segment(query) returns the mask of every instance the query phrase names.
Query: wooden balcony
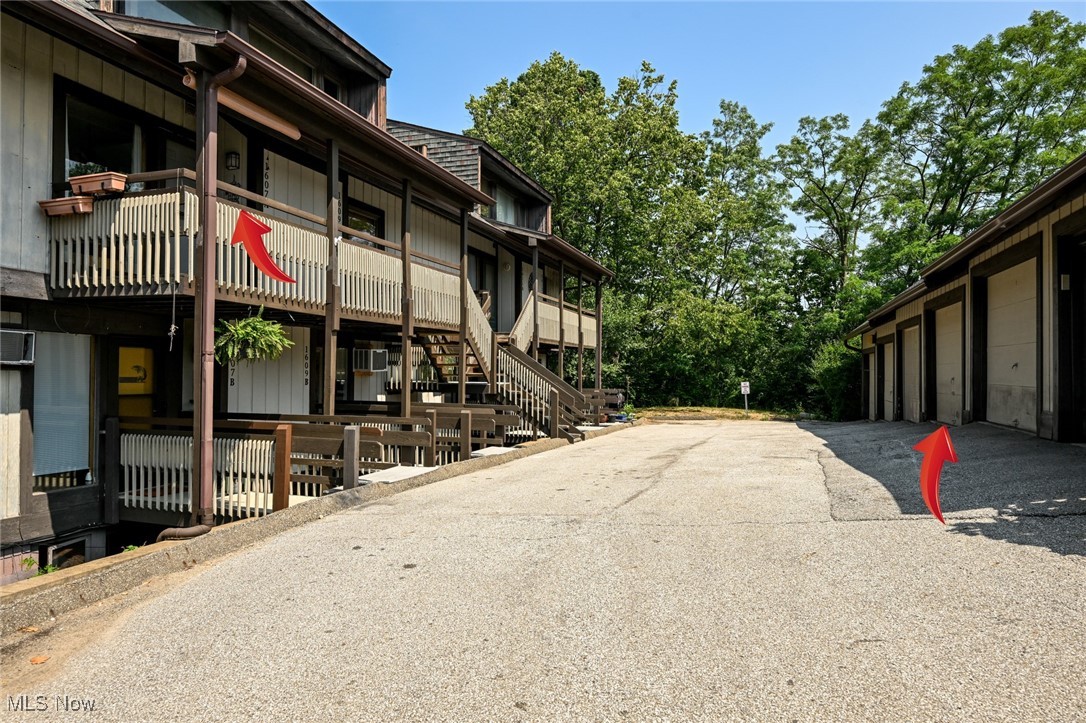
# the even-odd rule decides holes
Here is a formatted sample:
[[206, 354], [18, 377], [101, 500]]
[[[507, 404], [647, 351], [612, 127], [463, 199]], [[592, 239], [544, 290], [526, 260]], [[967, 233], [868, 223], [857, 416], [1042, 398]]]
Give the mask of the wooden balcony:
[[[560, 309], [561, 300], [540, 293], [538, 297], [539, 329], [539, 339], [541, 344], [552, 346], [563, 344], [567, 347], [577, 347], [582, 333], [584, 349], [595, 349], [597, 341], [597, 320], [594, 312], [587, 309], [579, 310], [577, 305], [564, 301], [564, 309]], [[526, 300], [522, 311], [510, 333], [511, 342], [523, 352], [531, 345], [535, 315], [532, 291]], [[564, 335], [559, 333], [564, 326]]]
[[[193, 189], [181, 184], [172, 188], [132, 192], [116, 197], [96, 200], [91, 214], [53, 217], [50, 228], [51, 259], [50, 282], [55, 297], [146, 297], [194, 294], [195, 242], [198, 225], [198, 199]], [[219, 190], [237, 199], [217, 198], [217, 299], [322, 315], [328, 296], [329, 247], [325, 219], [222, 182]], [[339, 225], [338, 250], [342, 316], [347, 319], [395, 324], [401, 323], [403, 272], [401, 250], [398, 244]], [[425, 254], [412, 251], [412, 288], [416, 324], [427, 328], [457, 329], [460, 321], [459, 266]], [[229, 243], [242, 209], [272, 228], [263, 238], [271, 259], [296, 283], [279, 282], [258, 271], [242, 246]], [[193, 180], [193, 172], [182, 170], [130, 175], [129, 184]], [[242, 204], [243, 199], [260, 205], [261, 212]]]

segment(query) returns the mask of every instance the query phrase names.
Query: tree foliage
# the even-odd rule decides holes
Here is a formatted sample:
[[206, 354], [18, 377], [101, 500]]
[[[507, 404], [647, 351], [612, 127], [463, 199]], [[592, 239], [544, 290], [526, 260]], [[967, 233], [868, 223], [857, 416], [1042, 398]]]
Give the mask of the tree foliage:
[[[617, 273], [604, 295], [604, 372], [606, 385], [627, 386], [636, 403], [737, 404], [740, 380], [752, 381], [753, 403], [770, 408], [811, 409], [839, 419], [857, 413], [859, 354], [844, 348], [840, 338], [874, 308], [915, 281], [924, 265], [1086, 149], [1086, 27], [1055, 12], [1034, 12], [1027, 23], [934, 58], [915, 83], [904, 83], [876, 117], [854, 125], [845, 115], [802, 118], [790, 141], [768, 153], [762, 144], [772, 126], [760, 123], [741, 103], [724, 99], [710, 129], [693, 135], [680, 129], [677, 85], [645, 62], [608, 92], [598, 75], [556, 52], [512, 80], [503, 78], [466, 104], [474, 123], [467, 133], [487, 141], [552, 191], [554, 232], [599, 259]], [[804, 221], [799, 232], [788, 221], [789, 212]]]

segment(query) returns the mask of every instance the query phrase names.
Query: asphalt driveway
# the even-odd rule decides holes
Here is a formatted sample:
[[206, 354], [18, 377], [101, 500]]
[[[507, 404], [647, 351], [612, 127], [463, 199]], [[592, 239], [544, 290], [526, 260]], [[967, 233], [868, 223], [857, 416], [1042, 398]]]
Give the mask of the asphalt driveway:
[[744, 719], [749, 720], [1083, 720], [1086, 707], [1086, 449], [1042, 443], [1012, 432], [974, 425], [951, 433], [961, 461], [944, 475], [945, 528], [925, 513], [917, 486], [918, 456], [908, 448], [933, 428], [904, 424], [797, 425], [767, 422], [711, 422], [648, 425], [418, 489], [304, 526], [208, 567], [104, 630], [99, 641], [56, 665], [56, 675], [36, 692], [94, 699], [96, 720], [534, 720]]

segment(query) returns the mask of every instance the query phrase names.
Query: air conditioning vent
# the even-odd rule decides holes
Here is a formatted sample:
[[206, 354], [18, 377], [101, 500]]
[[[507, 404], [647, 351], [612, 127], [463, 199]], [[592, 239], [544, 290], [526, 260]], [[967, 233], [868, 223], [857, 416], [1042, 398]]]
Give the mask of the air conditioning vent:
[[354, 352], [354, 369], [359, 371], [384, 372], [388, 369], [388, 349], [356, 349]]
[[7, 365], [33, 365], [35, 356], [35, 333], [31, 331], [5, 330], [0, 330], [0, 364]]

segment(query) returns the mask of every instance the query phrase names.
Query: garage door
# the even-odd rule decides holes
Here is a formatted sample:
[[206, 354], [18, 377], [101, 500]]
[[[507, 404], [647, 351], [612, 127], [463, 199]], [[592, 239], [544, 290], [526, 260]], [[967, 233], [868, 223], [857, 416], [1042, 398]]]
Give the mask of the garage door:
[[992, 422], [1036, 432], [1037, 310], [1036, 287], [1036, 259], [1032, 259], [988, 278], [987, 419]]
[[902, 331], [902, 373], [901, 386], [903, 405], [903, 418], [908, 421], [915, 422], [921, 421], [920, 370], [920, 339], [919, 326], [912, 326]]
[[894, 353], [895, 345], [891, 343], [881, 345], [881, 352], [883, 356], [881, 362], [883, 373], [882, 396], [883, 420], [893, 420], [895, 408], [894, 389], [895, 358]]
[[958, 303], [935, 310], [935, 373], [936, 395], [936, 417], [938, 421], [949, 424], [960, 425], [963, 405], [962, 350], [962, 303]]

